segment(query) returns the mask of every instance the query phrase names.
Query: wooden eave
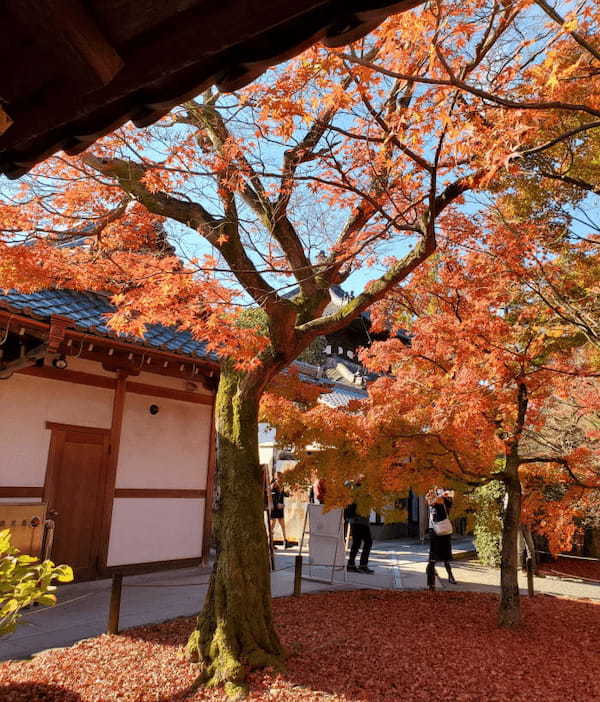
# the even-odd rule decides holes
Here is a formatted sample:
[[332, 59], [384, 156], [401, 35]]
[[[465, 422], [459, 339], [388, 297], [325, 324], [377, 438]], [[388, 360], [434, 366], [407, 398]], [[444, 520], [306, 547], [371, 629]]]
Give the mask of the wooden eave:
[[63, 317], [52, 318], [50, 322], [33, 319], [24, 315], [0, 309], [0, 339], [7, 332], [36, 337], [45, 342], [51, 341], [53, 323], [60, 321], [65, 335], [50, 351], [54, 354], [63, 354], [66, 358], [70, 356], [98, 362], [107, 370], [124, 371], [131, 375], [137, 375], [142, 371], [175, 377], [199, 383], [211, 391], [215, 390], [219, 372], [219, 364], [209, 359], [203, 359], [153, 348], [140, 344], [122, 341], [114, 338], [90, 334], [75, 329], [76, 322]]
[[8, 0], [0, 5], [0, 63], [4, 68], [0, 82], [0, 173], [16, 179], [41, 160], [62, 149], [71, 155], [82, 151], [99, 138], [131, 119], [140, 128], [157, 121], [176, 105], [214, 84], [222, 91], [236, 90], [252, 81], [271, 66], [296, 55], [319, 40], [330, 46], [341, 46], [371, 31], [390, 14], [401, 12], [421, 4], [423, 0], [228, 0], [217, 2], [195, 0]]

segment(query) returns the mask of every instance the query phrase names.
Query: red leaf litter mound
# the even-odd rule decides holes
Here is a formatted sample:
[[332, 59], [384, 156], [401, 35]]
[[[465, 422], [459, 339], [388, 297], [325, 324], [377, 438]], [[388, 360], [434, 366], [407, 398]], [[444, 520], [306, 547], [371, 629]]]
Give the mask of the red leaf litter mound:
[[[285, 672], [263, 671], [252, 673], [249, 700], [279, 701], [378, 702], [415, 701], [492, 702], [509, 701], [578, 702], [600, 700], [600, 603], [543, 597], [523, 600], [524, 625], [517, 631], [499, 630], [495, 623], [497, 598], [489, 594], [361, 591], [329, 593], [274, 600], [277, 627], [286, 646], [292, 651]], [[157, 625], [134, 628], [118, 636], [105, 635], [76, 644], [70, 648], [48, 652], [28, 661], [12, 661], [0, 664], [0, 701], [5, 702], [101, 702], [175, 702], [179, 700], [226, 700], [222, 690], [193, 690], [196, 666], [182, 660], [179, 652], [193, 626], [193, 618], [182, 618]]]

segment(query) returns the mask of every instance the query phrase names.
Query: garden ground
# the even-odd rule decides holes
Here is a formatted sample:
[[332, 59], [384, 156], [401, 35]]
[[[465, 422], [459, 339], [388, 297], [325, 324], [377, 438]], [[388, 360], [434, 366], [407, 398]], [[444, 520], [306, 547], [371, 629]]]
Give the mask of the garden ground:
[[[90, 582], [64, 585], [59, 588], [59, 606], [52, 608], [36, 608], [26, 615], [15, 633], [0, 640], [0, 660], [27, 657], [42, 650], [70, 645], [82, 639], [98, 635], [106, 631], [111, 582], [106, 580]], [[198, 611], [206, 590], [209, 577], [209, 569], [193, 568], [135, 576], [124, 580], [120, 627], [124, 629], [194, 614]], [[345, 582], [342, 573], [337, 573], [334, 584], [304, 580], [302, 584], [303, 592], [373, 588], [385, 590], [419, 590], [425, 587], [425, 566], [429, 547], [414, 540], [376, 541], [369, 561], [376, 571], [374, 575], [349, 574]], [[454, 569], [459, 585], [448, 586], [443, 567], [437, 569], [443, 578], [437, 582], [438, 588], [461, 592], [474, 591], [498, 593], [499, 572], [473, 561], [457, 560]], [[578, 598], [600, 599], [600, 583], [547, 577], [535, 579], [536, 592]], [[293, 590], [293, 569], [295, 549], [277, 552], [276, 563], [277, 569], [272, 576], [272, 589], [275, 597], [290, 595]], [[473, 546], [470, 539], [455, 539], [453, 545], [457, 557], [467, 555]], [[325, 580], [331, 576], [330, 569], [314, 567], [310, 570], [305, 564], [304, 573]], [[525, 578], [520, 575], [521, 591], [527, 593]]]
[[[521, 700], [553, 702], [600, 701], [600, 660], [597, 646], [600, 635], [600, 603], [543, 596], [523, 600], [524, 626], [515, 631], [499, 630], [495, 624], [497, 596], [484, 593], [362, 590], [311, 594], [274, 600], [276, 624], [290, 655], [285, 672], [263, 671], [251, 675], [250, 699], [267, 701], [390, 702], [409, 700], [516, 702]], [[193, 689], [197, 668], [181, 658], [181, 648], [194, 624], [193, 618], [179, 618], [162, 624], [131, 629], [118, 636], [105, 635], [81, 642], [70, 648], [46, 652], [29, 661], [12, 661], [0, 664], [0, 699], [4, 702], [175, 702], [179, 700], [225, 700], [222, 690]]]

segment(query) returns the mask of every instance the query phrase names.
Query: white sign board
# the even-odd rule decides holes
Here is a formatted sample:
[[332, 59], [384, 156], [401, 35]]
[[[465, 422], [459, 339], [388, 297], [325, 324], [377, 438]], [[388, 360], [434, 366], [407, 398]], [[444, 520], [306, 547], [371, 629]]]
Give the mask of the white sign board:
[[308, 504], [309, 565], [335, 567], [345, 565], [345, 548], [343, 528], [343, 514], [341, 509], [335, 509], [324, 512], [324, 505], [316, 504]]

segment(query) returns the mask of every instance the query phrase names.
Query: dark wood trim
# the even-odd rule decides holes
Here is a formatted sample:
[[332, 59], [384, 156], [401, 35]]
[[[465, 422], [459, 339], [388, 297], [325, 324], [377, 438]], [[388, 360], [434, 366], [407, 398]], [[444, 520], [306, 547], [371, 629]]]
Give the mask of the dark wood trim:
[[17, 312], [11, 312], [10, 310], [2, 309], [0, 311], [0, 319], [8, 321], [10, 325], [18, 326], [38, 330], [49, 331], [49, 324], [23, 315]]
[[[30, 367], [17, 371], [21, 374], [68, 382], [109, 389], [115, 389], [117, 385], [117, 379], [85, 372], [66, 369], [57, 369], [47, 366], [42, 367]], [[135, 394], [157, 397], [210, 406], [214, 403], [214, 395], [206, 395], [165, 387], [129, 381], [126, 385], [126, 391]]]
[[[138, 344], [120, 341], [112, 337], [106, 337], [84, 333], [74, 330], [67, 330], [66, 334], [66, 338], [93, 344], [94, 346], [118, 349], [139, 354], [143, 354], [148, 358], [153, 358], [165, 360], [171, 360], [189, 365], [195, 364], [198, 369], [202, 369], [209, 372], [219, 372], [219, 364], [215, 361], [182, 354], [178, 354]], [[153, 372], [146, 366], [140, 369], [149, 372]], [[47, 329], [49, 325], [44, 325]]]
[[46, 421], [45, 425], [46, 429], [60, 431], [76, 431], [97, 434], [106, 434], [111, 430], [107, 428], [90, 427], [81, 425], [75, 425], [59, 423], [50, 421]]
[[37, 487], [17, 486], [5, 486], [0, 488], [0, 498], [41, 498], [44, 493], [44, 486]]
[[209, 442], [209, 451], [207, 467], [206, 495], [204, 507], [203, 533], [202, 556], [202, 560], [204, 564], [208, 563], [212, 538], [213, 504], [214, 506], [214, 485], [216, 470], [216, 439], [215, 416], [215, 404], [213, 403], [211, 415]]
[[64, 442], [64, 432], [67, 425], [62, 425], [46, 422], [45, 427], [52, 431], [50, 440], [43, 492], [43, 499], [49, 506], [49, 510], [53, 507], [52, 502], [55, 493], [57, 456]]
[[108, 555], [116, 479], [123, 419], [127, 379], [127, 374], [120, 373], [117, 378], [113, 401], [110, 434], [110, 451], [107, 469], [104, 509], [101, 520], [99, 558], [99, 569], [101, 570], [106, 567]]
[[128, 564], [113, 566], [108, 566], [101, 568], [101, 574], [105, 576], [110, 576], [116, 573], [120, 573], [124, 575], [132, 575], [156, 572], [164, 570], [188, 568], [197, 566], [202, 564], [202, 560], [199, 556], [195, 558], [180, 559], [142, 563]]
[[114, 498], [154, 498], [152, 499], [167, 498], [198, 499], [206, 497], [206, 490], [202, 489], [144, 489], [122, 488], [117, 488], [114, 492]]
[[35, 376], [49, 379], [81, 384], [109, 389], [114, 389], [117, 383], [116, 379], [105, 376], [95, 375], [95, 374], [67, 369], [59, 369], [44, 366], [42, 367], [31, 367], [20, 371], [20, 374]]
[[211, 406], [214, 402], [214, 396], [210, 395], [204, 395], [175, 389], [136, 382], [131, 381], [127, 383], [127, 391], [132, 393], [175, 400], [207, 405]]
[[57, 352], [64, 339], [65, 333], [67, 328], [72, 325], [72, 321], [68, 318], [58, 315], [52, 315], [50, 325], [48, 339], [48, 352], [53, 354]]

